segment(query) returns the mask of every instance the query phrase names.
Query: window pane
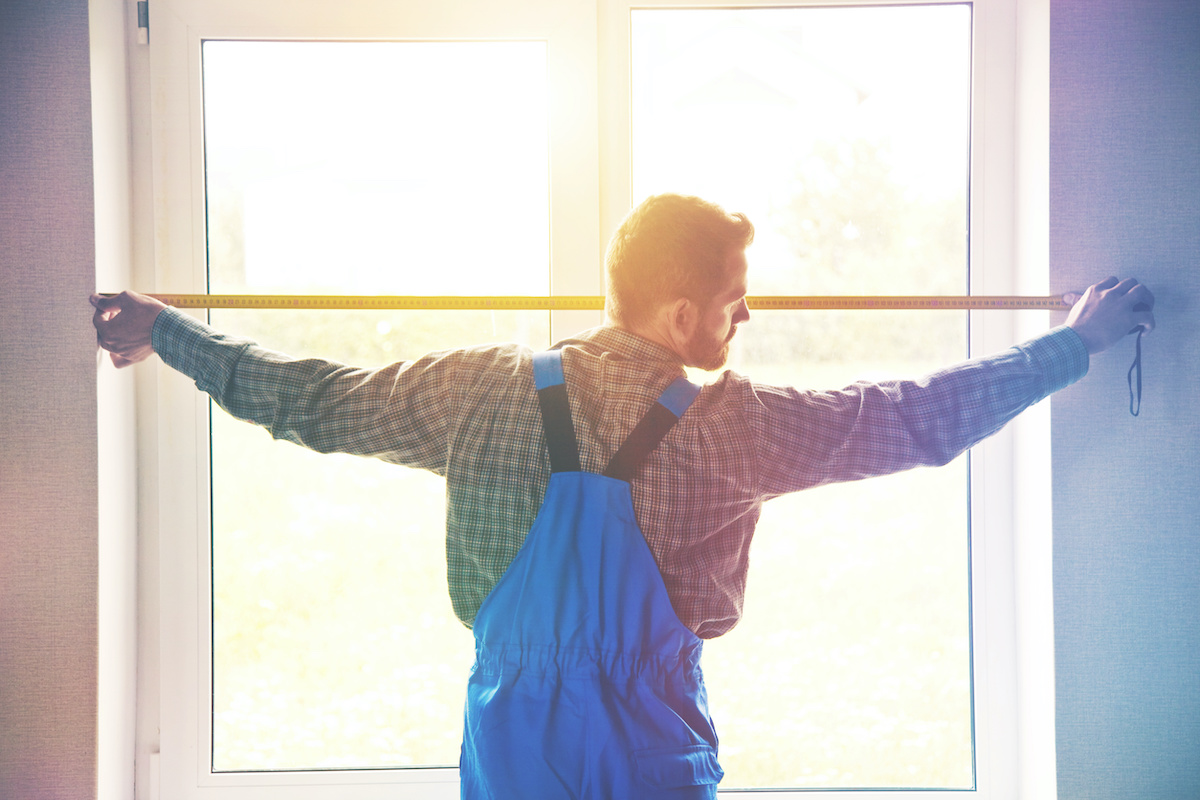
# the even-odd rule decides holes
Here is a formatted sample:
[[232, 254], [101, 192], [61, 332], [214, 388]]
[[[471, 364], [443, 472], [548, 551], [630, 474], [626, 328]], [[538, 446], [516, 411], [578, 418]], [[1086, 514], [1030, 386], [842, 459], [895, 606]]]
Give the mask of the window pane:
[[210, 227], [210, 277], [213, 291], [316, 292], [403, 294], [536, 294], [544, 291], [548, 272], [549, 221], [545, 46], [542, 42], [273, 42], [207, 41], [203, 46], [205, 118], [206, 189]]
[[[210, 290], [224, 293], [549, 294], [545, 46], [534, 42], [361, 43], [209, 41], [203, 45]], [[355, 457], [319, 455], [272, 439], [263, 431], [238, 422], [212, 407], [213, 770], [222, 771], [458, 765], [465, 685], [473, 654], [472, 636], [452, 614], [445, 578], [443, 480], [433, 475]], [[368, 366], [419, 356], [434, 349], [491, 341], [520, 341], [543, 349], [550, 341], [546, 312], [375, 312], [214, 310], [210, 317], [222, 331], [254, 338], [274, 349]]]
[[[749, 257], [751, 294], [964, 294], [967, 290], [971, 11], [968, 5], [847, 8], [653, 9], [632, 11], [633, 203], [661, 190], [697, 194], [750, 215], [758, 233]], [[726, 776], [721, 787], [971, 788], [973, 783], [967, 462], [965, 456], [949, 466], [812, 491], [768, 502], [756, 535], [744, 618], [735, 631], [706, 645], [705, 667]], [[966, 312], [763, 312], [755, 313], [735, 341], [731, 366], [759, 380], [824, 390], [865, 378], [913, 377], [967, 356]]]

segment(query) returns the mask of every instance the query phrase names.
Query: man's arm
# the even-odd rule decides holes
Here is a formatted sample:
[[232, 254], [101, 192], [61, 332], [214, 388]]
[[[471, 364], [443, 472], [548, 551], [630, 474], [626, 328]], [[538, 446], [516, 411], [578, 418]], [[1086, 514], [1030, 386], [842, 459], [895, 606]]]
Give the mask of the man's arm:
[[964, 362], [914, 381], [858, 383], [836, 392], [799, 391], [780, 387], [756, 386], [754, 401], [748, 407], [752, 426], [757, 429], [759, 474], [764, 495], [775, 495], [819, 485], [891, 473], [915, 467], [942, 465], [996, 431], [1030, 405], [1081, 378], [1087, 371], [1090, 357], [1110, 347], [1132, 331], [1153, 329], [1153, 294], [1135, 281], [1110, 278], [1084, 291], [1072, 309], [1067, 325], [996, 355]]
[[111, 352], [114, 364], [121, 368], [158, 354], [167, 365], [195, 380], [197, 386], [234, 417], [265, 427], [274, 438], [288, 440], [321, 452], [342, 452], [374, 457], [442, 473], [445, 463], [449, 410], [454, 403], [447, 390], [461, 362], [456, 352], [436, 353], [411, 362], [395, 363], [379, 369], [362, 369], [314, 358], [298, 359], [262, 348], [248, 340], [229, 337], [149, 297], [126, 292], [113, 297], [92, 297], [99, 344]]

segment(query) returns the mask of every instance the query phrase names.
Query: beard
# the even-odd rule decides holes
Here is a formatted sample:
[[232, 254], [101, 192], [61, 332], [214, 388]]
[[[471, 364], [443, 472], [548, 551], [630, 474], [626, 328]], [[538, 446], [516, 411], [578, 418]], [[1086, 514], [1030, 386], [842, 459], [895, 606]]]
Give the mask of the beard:
[[731, 342], [737, 330], [737, 326], [732, 326], [724, 339], [713, 337], [695, 337], [689, 342], [687, 365], [709, 371], [715, 371], [725, 366], [729, 356]]

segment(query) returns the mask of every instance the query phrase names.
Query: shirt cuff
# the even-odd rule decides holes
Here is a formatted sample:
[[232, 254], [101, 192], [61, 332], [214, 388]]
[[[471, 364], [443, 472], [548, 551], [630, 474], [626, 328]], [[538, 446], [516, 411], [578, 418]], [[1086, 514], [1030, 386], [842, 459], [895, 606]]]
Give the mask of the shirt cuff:
[[218, 394], [223, 390], [244, 350], [252, 343], [248, 340], [229, 337], [171, 306], [159, 313], [152, 328], [151, 343], [154, 350], [168, 366], [194, 379], [201, 390]]
[[1031, 363], [1041, 370], [1045, 381], [1045, 394], [1049, 395], [1074, 383], [1086, 375], [1089, 367], [1089, 355], [1086, 347], [1076, 332], [1070, 327], [1065, 325], [1056, 327], [1044, 334], [1028, 341], [1019, 346]]

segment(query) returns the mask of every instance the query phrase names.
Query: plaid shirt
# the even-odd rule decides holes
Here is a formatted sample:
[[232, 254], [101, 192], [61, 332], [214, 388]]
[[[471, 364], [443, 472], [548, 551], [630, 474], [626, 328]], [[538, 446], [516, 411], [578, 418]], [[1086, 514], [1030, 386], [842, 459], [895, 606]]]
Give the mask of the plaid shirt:
[[[712, 638], [732, 629], [741, 615], [751, 539], [764, 500], [810, 487], [945, 463], [1000, 428], [1026, 407], [1081, 378], [1089, 367], [1087, 350], [1072, 329], [1062, 327], [994, 356], [965, 362], [915, 381], [857, 383], [838, 391], [811, 391], [758, 384], [730, 371], [706, 387], [643, 465], [632, 487], [635, 512], [679, 618], [701, 637]], [[447, 551], [449, 590], [456, 615], [467, 625], [516, 554], [539, 509], [550, 476], [532, 373], [531, 349], [516, 345], [491, 345], [435, 353], [370, 371], [314, 359], [297, 360], [220, 333], [173, 309], [161, 313], [153, 331], [153, 347], [167, 364], [188, 376], [233, 416], [264, 426], [274, 436], [323, 452], [345, 452], [429, 470], [447, 478]], [[663, 347], [617, 328], [599, 327], [560, 344], [583, 469], [599, 473], [665, 386], [684, 373], [678, 356]]]

